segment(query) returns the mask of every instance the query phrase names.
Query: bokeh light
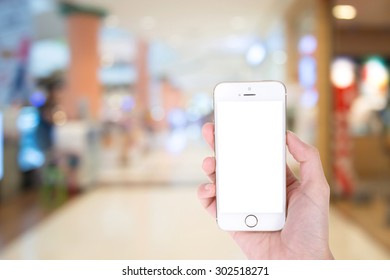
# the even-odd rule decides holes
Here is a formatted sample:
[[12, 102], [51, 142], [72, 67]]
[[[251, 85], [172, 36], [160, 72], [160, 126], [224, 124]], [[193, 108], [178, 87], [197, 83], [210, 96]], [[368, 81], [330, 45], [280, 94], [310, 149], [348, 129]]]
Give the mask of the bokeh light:
[[316, 105], [318, 101], [319, 96], [318, 95], [318, 91], [317, 91], [313, 89], [311, 90], [305, 90], [302, 95], [300, 100], [300, 104], [305, 108], [314, 108]]
[[133, 97], [131, 96], [124, 96], [122, 99], [121, 107], [123, 111], [128, 112], [129, 112], [133, 109], [135, 105], [135, 101]]
[[260, 65], [264, 60], [266, 55], [266, 50], [263, 44], [259, 42], [254, 44], [249, 48], [249, 49], [246, 54], [246, 60], [249, 65], [254, 66]]
[[167, 115], [168, 121], [168, 123], [174, 128], [181, 128], [185, 126], [187, 122], [186, 114], [185, 114], [184, 110], [177, 108], [175, 108], [168, 112], [168, 117]]
[[44, 105], [46, 101], [46, 95], [41, 91], [37, 91], [33, 93], [32, 93], [29, 100], [30, 100], [31, 105], [33, 105], [35, 107], [40, 107]]
[[368, 106], [373, 110], [382, 110], [387, 106], [388, 93], [389, 77], [389, 73], [383, 61], [380, 57], [371, 57], [364, 63], [361, 71], [362, 75], [362, 80], [360, 84], [360, 88]]
[[389, 82], [389, 73], [384, 63], [380, 58], [374, 57], [375, 58], [371, 58], [364, 64], [363, 69], [363, 80], [369, 84], [377, 88], [381, 88], [383, 89], [388, 86]]
[[20, 132], [29, 132], [37, 128], [39, 123], [39, 115], [37, 109], [33, 107], [23, 107], [20, 111], [19, 116], [17, 120], [17, 126]]
[[313, 57], [307, 56], [305, 56], [300, 59], [298, 67], [299, 67], [299, 81], [302, 86], [306, 88], [310, 88], [314, 87], [317, 79], [317, 66], [316, 61]]
[[357, 13], [356, 9], [354, 6], [350, 5], [337, 5], [333, 7], [332, 12], [333, 16], [338, 19], [349, 20], [353, 19], [356, 17]]
[[313, 55], [317, 48], [317, 38], [312, 35], [305, 35], [299, 40], [298, 49], [300, 54], [305, 55]]
[[341, 57], [334, 60], [331, 66], [331, 81], [335, 87], [343, 89], [348, 87], [352, 85], [355, 81], [355, 64], [351, 59], [343, 57]]
[[57, 110], [53, 115], [53, 120], [54, 124], [58, 126], [62, 126], [66, 124], [67, 120], [67, 116], [65, 112], [61, 110]]

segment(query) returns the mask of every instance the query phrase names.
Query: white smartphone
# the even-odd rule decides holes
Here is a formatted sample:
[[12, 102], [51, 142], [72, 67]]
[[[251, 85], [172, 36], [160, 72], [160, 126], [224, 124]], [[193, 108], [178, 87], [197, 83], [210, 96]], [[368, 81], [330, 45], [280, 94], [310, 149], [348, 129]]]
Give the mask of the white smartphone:
[[215, 147], [216, 169], [217, 223], [221, 229], [229, 231], [277, 231], [282, 229], [285, 223], [286, 207], [286, 130], [285, 125], [286, 89], [283, 83], [276, 81], [262, 81], [258, 82], [228, 82], [218, 84], [214, 90]]

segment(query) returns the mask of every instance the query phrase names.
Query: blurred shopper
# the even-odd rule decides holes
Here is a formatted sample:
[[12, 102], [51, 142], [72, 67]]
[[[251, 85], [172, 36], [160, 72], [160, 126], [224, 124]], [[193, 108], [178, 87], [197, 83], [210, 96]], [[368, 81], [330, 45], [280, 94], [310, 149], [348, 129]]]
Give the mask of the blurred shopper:
[[63, 84], [60, 78], [53, 76], [41, 82], [46, 92], [46, 100], [44, 104], [39, 109], [40, 116], [40, 120], [38, 132], [38, 136], [40, 147], [46, 154], [50, 153], [53, 149], [54, 145], [54, 137], [53, 133], [54, 129], [53, 114], [55, 110], [58, 105], [57, 98], [57, 92], [62, 88]]
[[44, 154], [46, 163], [41, 173], [42, 181], [42, 188], [41, 193], [43, 202], [47, 206], [55, 206], [64, 202], [67, 197], [67, 190], [63, 171], [60, 165], [61, 161], [60, 156], [55, 150], [54, 135], [55, 124], [54, 121], [53, 116], [58, 106], [58, 95], [64, 85], [61, 78], [58, 74], [53, 74], [52, 76], [39, 82], [46, 92], [46, 98], [45, 102], [39, 109], [40, 120], [38, 130], [38, 143], [41, 150]]
[[[329, 227], [328, 223], [329, 213], [329, 199], [330, 193], [329, 186], [324, 175], [318, 151], [313, 147], [305, 143], [290, 131], [287, 135], [287, 145], [290, 152], [296, 161], [300, 163], [300, 181], [295, 177], [287, 165], [286, 175], [287, 199], [287, 214], [285, 226], [281, 231], [273, 232], [231, 232], [232, 237], [248, 258], [253, 259], [334, 259], [329, 246]], [[204, 160], [203, 169], [213, 182], [200, 185], [198, 192], [198, 196], [203, 206], [212, 216], [216, 217], [215, 184], [215, 157], [209, 157]], [[203, 126], [203, 135], [210, 146], [214, 149], [214, 124], [208, 123]]]

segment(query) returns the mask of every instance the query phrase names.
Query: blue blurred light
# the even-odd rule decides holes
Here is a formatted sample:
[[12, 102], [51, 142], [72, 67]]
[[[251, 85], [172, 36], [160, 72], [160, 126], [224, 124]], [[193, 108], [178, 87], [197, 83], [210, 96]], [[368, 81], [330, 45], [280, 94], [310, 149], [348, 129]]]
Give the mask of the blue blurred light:
[[33, 146], [27, 146], [21, 148], [18, 158], [19, 165], [22, 171], [26, 171], [34, 169], [41, 167], [44, 163], [45, 162], [45, 158], [42, 152], [35, 147]]
[[39, 149], [36, 139], [37, 135], [36, 134], [38, 128], [39, 122], [39, 113], [37, 108], [33, 107], [23, 107], [20, 111], [19, 115], [17, 119], [17, 127], [20, 133], [20, 142], [19, 140], [20, 150], [18, 156], [18, 160], [19, 166], [22, 171], [26, 171], [35, 169], [40, 167], [44, 164], [45, 158], [44, 153]]
[[35, 91], [37, 92], [32, 93], [29, 100], [30, 100], [31, 105], [33, 105], [35, 107], [40, 107], [44, 105], [46, 101], [46, 97], [44, 93], [40, 91]]
[[298, 49], [300, 54], [309, 55], [313, 55], [317, 48], [317, 39], [312, 35], [304, 35], [300, 40], [298, 45]]
[[266, 55], [266, 51], [264, 45], [260, 43], [255, 43], [257, 44], [253, 44], [249, 49], [246, 55], [246, 60], [248, 64], [252, 66], [256, 66], [260, 64], [264, 61]]
[[31, 132], [32, 130], [36, 129], [39, 123], [39, 115], [38, 110], [34, 107], [22, 107], [20, 111], [19, 116], [17, 119], [17, 127], [21, 133]]
[[135, 105], [135, 101], [133, 97], [131, 96], [126, 96], [124, 97], [123, 97], [121, 105], [122, 110], [126, 112], [130, 112], [134, 107]]
[[192, 107], [190, 107], [189, 109], [188, 107], [187, 113], [187, 117], [188, 121], [193, 122], [198, 121], [202, 116], [199, 112]]
[[316, 63], [315, 59], [309, 56], [305, 56], [300, 59], [299, 64], [299, 81], [302, 86], [306, 88], [312, 88], [315, 86], [317, 75]]
[[168, 138], [166, 143], [166, 147], [167, 151], [173, 154], [177, 154], [181, 152], [186, 148], [187, 144], [187, 140], [186, 131], [184, 130], [179, 129], [177, 130], [172, 131]]
[[305, 90], [301, 97], [300, 102], [303, 108], [311, 108], [315, 107], [318, 101], [318, 93], [316, 90], [312, 89], [312, 90]]
[[173, 109], [172, 110], [168, 112], [168, 123], [172, 126], [170, 127], [177, 128], [183, 127], [185, 126], [187, 122], [186, 114], [182, 109], [178, 109]]

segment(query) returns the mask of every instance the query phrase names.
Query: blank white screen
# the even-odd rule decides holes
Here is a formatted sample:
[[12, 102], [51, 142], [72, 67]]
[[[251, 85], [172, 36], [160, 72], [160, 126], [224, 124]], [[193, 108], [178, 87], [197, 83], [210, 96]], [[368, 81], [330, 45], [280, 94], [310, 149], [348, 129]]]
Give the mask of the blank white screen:
[[283, 211], [283, 181], [284, 170], [283, 149], [285, 149], [283, 141], [284, 126], [283, 117], [283, 101], [219, 101], [217, 111], [217, 156], [218, 203], [219, 211], [223, 213], [279, 213]]

